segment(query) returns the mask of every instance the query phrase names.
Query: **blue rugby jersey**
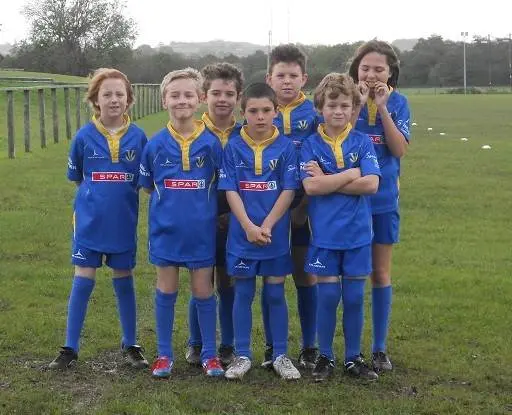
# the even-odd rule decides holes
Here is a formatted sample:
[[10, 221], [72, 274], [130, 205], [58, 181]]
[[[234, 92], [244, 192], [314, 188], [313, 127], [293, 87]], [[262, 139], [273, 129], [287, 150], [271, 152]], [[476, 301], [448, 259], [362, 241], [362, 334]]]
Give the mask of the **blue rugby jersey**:
[[[237, 123], [234, 117], [233, 118], [232, 124], [228, 129], [222, 130], [215, 126], [208, 113], [206, 111], [202, 116], [202, 120], [205, 124], [206, 128], [216, 136], [219, 140], [223, 148], [224, 148], [228, 141], [230, 139], [240, 133], [241, 124]], [[218, 214], [221, 215], [226, 213], [230, 211], [230, 209], [226, 199], [224, 191], [219, 191], [218, 198]]]
[[[393, 156], [386, 144], [386, 139], [381, 119], [373, 100], [369, 99], [367, 105], [362, 108], [357, 122], [355, 127], [356, 129], [369, 135], [374, 145], [382, 175], [379, 187], [378, 192], [370, 197], [372, 212], [374, 214], [379, 214], [398, 210], [399, 202], [399, 191], [400, 159]], [[395, 124], [408, 142], [410, 138], [410, 111], [407, 98], [394, 90], [393, 89], [387, 103], [387, 108]]]
[[186, 139], [174, 130], [171, 123], [152, 137], [145, 149], [141, 160], [139, 182], [142, 187], [155, 190], [150, 195], [148, 221], [149, 248], [150, 254], [164, 260], [174, 262], [205, 261], [215, 257], [216, 222], [217, 210], [217, 171], [220, 167], [222, 155], [222, 148], [217, 138], [206, 129], [203, 121], [197, 121], [194, 133]]
[[118, 253], [136, 249], [136, 231], [138, 219], [139, 198], [137, 185], [139, 173], [139, 166], [144, 146], [148, 142], [143, 130], [130, 122], [129, 116], [125, 116], [125, 125], [113, 135], [95, 118], [79, 130], [72, 141], [69, 154], [67, 176], [69, 180], [79, 182], [74, 203], [74, 238], [79, 244], [97, 252], [110, 253]]
[[[316, 247], [337, 250], [344, 250], [357, 248], [371, 243], [373, 235], [371, 213], [366, 197], [361, 195], [350, 195], [339, 193], [332, 193], [328, 195], [309, 196], [308, 211], [312, 235], [311, 244]], [[300, 170], [301, 181], [310, 176], [305, 170], [305, 164], [313, 160], [317, 162], [325, 174], [334, 174], [342, 172], [350, 168], [360, 168], [362, 176], [371, 175], [381, 176], [375, 151], [369, 137], [365, 134], [352, 129], [350, 123], [344, 132], [335, 138], [328, 137], [324, 130], [324, 125], [320, 124], [318, 132], [305, 140], [301, 149]]]
[[[230, 139], [224, 150], [223, 167], [220, 174], [219, 189], [238, 192], [243, 203], [248, 216], [255, 225], [260, 226], [272, 209], [283, 190], [295, 190], [299, 187], [296, 150], [290, 140], [280, 134], [275, 127], [272, 137], [262, 142], [255, 142], [247, 133], [243, 126], [239, 135]], [[265, 246], [261, 247], [251, 243], [247, 240], [245, 232], [235, 216], [231, 213], [228, 233], [227, 252], [238, 257], [249, 259], [267, 259], [276, 258], [288, 253], [290, 249], [290, 215], [288, 210], [275, 225], [272, 230], [272, 242]]]
[[274, 124], [282, 135], [289, 137], [295, 145], [299, 156], [301, 143], [308, 136], [316, 132], [318, 124], [318, 114], [315, 109], [312, 101], [308, 100], [303, 92], [300, 92], [298, 98], [291, 103], [285, 106], [279, 106], [277, 115], [274, 119]]

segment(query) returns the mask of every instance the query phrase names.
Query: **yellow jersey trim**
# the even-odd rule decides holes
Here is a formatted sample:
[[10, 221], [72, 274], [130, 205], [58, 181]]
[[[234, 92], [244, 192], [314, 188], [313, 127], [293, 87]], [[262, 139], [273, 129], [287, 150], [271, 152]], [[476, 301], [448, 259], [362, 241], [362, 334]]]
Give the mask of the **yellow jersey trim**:
[[100, 133], [104, 136], [107, 141], [110, 153], [112, 163], [118, 163], [119, 161], [120, 141], [129, 128], [131, 122], [130, 118], [127, 114], [123, 114], [123, 126], [116, 132], [112, 134], [106, 128], [101, 122], [100, 119], [93, 115], [92, 120], [93, 123]]
[[191, 135], [186, 137], [177, 132], [174, 128], [170, 120], [167, 125], [168, 130], [180, 147], [181, 151], [183, 171], [190, 171], [190, 148], [193, 142], [202, 134], [205, 129], [205, 125], [204, 122], [198, 120], [194, 120], [195, 128]]
[[[376, 124], [376, 119], [378, 110], [376, 105], [373, 99], [369, 97], [367, 101], [368, 117], [368, 125], [371, 126], [375, 126]], [[388, 86], [390, 93], [393, 92], [393, 88]]]
[[254, 157], [255, 163], [254, 167], [255, 169], [255, 175], [261, 175], [263, 171], [263, 153], [264, 149], [273, 143], [279, 136], [279, 132], [277, 128], [273, 125], [273, 132], [271, 137], [261, 142], [257, 142], [251, 138], [248, 134], [246, 130], [246, 126], [243, 126], [241, 130], [240, 134], [242, 138], [251, 149], [254, 153]]
[[206, 112], [202, 115], [201, 119], [209, 130], [210, 130], [217, 136], [221, 143], [224, 148], [227, 143], [229, 136], [235, 127], [236, 125], [236, 120], [234, 116], [232, 118], [232, 124], [228, 128], [223, 130], [215, 126], [208, 113]]
[[321, 123], [318, 127], [317, 131], [324, 140], [331, 148], [335, 157], [336, 163], [338, 168], [344, 168], [344, 158], [343, 154], [342, 145], [345, 140], [348, 136], [352, 128], [351, 123], [348, 123], [344, 130], [340, 133], [337, 137], [333, 138], [327, 135], [325, 131], [325, 124]]
[[282, 113], [283, 119], [283, 126], [284, 134], [287, 135], [291, 133], [291, 112], [297, 107], [303, 103], [306, 99], [305, 95], [301, 90], [300, 92], [296, 100], [295, 100], [289, 104], [284, 106], [280, 105], [278, 106], [278, 110]]

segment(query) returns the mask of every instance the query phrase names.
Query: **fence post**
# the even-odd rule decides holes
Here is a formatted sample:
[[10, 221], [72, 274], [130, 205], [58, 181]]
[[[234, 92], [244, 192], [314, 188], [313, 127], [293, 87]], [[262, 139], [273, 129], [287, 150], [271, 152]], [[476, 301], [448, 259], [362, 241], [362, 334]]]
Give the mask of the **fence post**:
[[31, 152], [31, 144], [30, 139], [31, 141], [30, 124], [30, 90], [26, 89], [24, 91], [24, 140], [25, 152]]
[[41, 146], [41, 148], [46, 148], [46, 141], [45, 120], [45, 104], [44, 89], [38, 89], [39, 107], [40, 130]]
[[65, 86], [64, 91], [64, 96], [65, 114], [66, 134], [67, 140], [71, 140], [71, 122], [70, 109], [69, 88]]
[[7, 113], [8, 145], [8, 156], [11, 160], [15, 158], [14, 131], [14, 111], [13, 90], [9, 90], [7, 93]]
[[134, 88], [135, 104], [133, 108], [134, 121], [140, 118], [139, 115], [139, 107], [140, 101], [139, 90], [139, 86], [135, 84]]
[[76, 115], [76, 120], [77, 130], [80, 129], [81, 123], [81, 114], [80, 95], [80, 89], [79, 87], [75, 87], [75, 101], [76, 109], [75, 107]]
[[54, 143], [58, 143], [59, 141], [59, 129], [58, 116], [57, 103], [56, 88], [51, 88], [52, 107], [53, 123], [53, 133]]

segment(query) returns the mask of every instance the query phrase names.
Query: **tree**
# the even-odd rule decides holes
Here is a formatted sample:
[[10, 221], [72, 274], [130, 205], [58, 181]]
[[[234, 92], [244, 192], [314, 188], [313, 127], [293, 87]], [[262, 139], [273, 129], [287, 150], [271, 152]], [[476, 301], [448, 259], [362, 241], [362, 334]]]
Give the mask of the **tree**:
[[60, 62], [59, 72], [69, 73], [79, 75], [85, 75], [99, 66], [115, 66], [126, 60], [131, 54], [131, 47], [136, 37], [135, 22], [122, 14], [125, 5], [118, 0], [33, 0], [25, 5], [23, 12], [31, 27], [30, 42], [34, 48], [42, 50], [47, 58], [48, 70], [57, 69], [54, 62]]

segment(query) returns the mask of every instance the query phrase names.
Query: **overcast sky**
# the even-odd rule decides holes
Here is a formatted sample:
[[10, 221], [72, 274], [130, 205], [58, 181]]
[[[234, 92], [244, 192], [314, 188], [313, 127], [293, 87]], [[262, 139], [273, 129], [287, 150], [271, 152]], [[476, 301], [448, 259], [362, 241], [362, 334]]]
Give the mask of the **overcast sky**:
[[[268, 31], [272, 29], [273, 44], [296, 42], [307, 44], [332, 44], [367, 40], [375, 37], [389, 41], [401, 38], [418, 38], [438, 34], [447, 39], [461, 40], [461, 31], [469, 32], [469, 40], [474, 35], [505, 37], [512, 31], [512, 0], [487, 0], [470, 7], [470, 1], [431, 0], [426, 2], [417, 2], [413, 0], [373, 0], [351, 1], [323, 0], [220, 0], [216, 1], [194, 0], [190, 1], [156, 0], [126, 0], [126, 14], [134, 19], [139, 27], [136, 45], [147, 44], [154, 46], [161, 42], [167, 44], [173, 41], [206, 41], [216, 39], [268, 44]], [[13, 43], [26, 37], [28, 28], [21, 12], [25, 0], [2, 0], [0, 15], [0, 43]]]

